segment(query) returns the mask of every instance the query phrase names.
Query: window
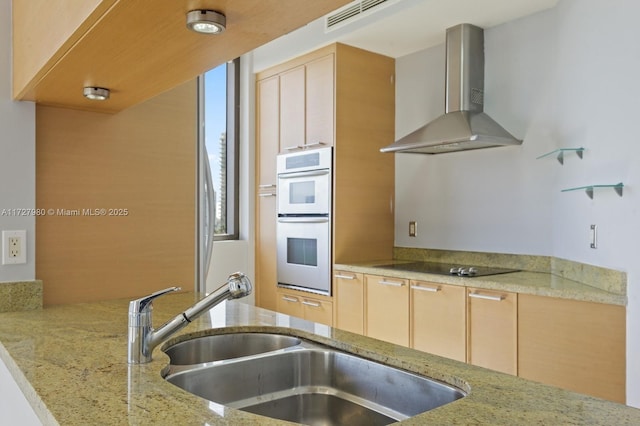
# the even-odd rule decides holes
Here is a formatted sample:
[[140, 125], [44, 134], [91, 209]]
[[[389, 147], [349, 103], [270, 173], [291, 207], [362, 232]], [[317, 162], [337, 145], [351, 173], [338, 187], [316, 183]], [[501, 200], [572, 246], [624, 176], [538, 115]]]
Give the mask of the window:
[[204, 154], [207, 158], [211, 173], [212, 186], [214, 190], [214, 215], [215, 219], [214, 234], [214, 240], [239, 239], [238, 223], [239, 211], [239, 157], [238, 153], [239, 141], [239, 58], [235, 60], [221, 65], [205, 73], [201, 87], [204, 130]]

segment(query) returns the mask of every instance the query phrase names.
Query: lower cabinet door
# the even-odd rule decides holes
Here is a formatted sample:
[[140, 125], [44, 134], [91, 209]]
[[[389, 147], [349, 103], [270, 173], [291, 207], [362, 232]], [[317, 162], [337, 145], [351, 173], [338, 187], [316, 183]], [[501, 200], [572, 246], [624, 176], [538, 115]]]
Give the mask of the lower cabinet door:
[[335, 305], [334, 326], [341, 329], [360, 334], [364, 334], [364, 278], [362, 274], [340, 271], [335, 271], [334, 276]]
[[314, 322], [331, 326], [333, 323], [332, 316], [333, 318], [333, 305], [331, 302], [310, 298], [305, 298], [303, 297], [301, 302], [303, 309], [304, 319]]
[[304, 313], [303, 306], [301, 302], [301, 298], [295, 295], [278, 291], [277, 296], [277, 311], [284, 314], [300, 318], [304, 318]]
[[420, 281], [411, 281], [411, 346], [416, 349], [464, 362], [466, 361], [466, 291], [465, 287], [454, 286]]
[[409, 291], [408, 280], [396, 278], [371, 275], [365, 275], [366, 297], [366, 334], [371, 337], [401, 345], [409, 346]]
[[624, 306], [619, 306], [597, 303], [521, 294], [518, 300], [518, 310], [519, 324], [518, 336], [519, 376], [574, 391], [625, 404], [626, 394], [626, 311]]
[[518, 294], [514, 293], [471, 288], [467, 288], [468, 322], [468, 349], [467, 360], [471, 364], [510, 374], [517, 375], [517, 301]]

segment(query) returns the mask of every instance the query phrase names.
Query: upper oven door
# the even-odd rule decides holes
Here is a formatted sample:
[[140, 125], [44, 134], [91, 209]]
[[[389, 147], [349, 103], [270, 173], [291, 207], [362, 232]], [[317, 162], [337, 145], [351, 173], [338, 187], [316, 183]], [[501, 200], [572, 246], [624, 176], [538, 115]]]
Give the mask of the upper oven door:
[[332, 180], [331, 176], [332, 156], [332, 147], [320, 149], [279, 155], [277, 160], [278, 180], [277, 190], [279, 215], [325, 215], [331, 213], [331, 201], [332, 197], [331, 190]]
[[278, 215], [284, 215], [313, 214], [319, 215], [328, 214], [330, 211], [330, 190], [331, 178], [329, 169], [282, 174], [278, 176], [277, 196], [278, 194]]

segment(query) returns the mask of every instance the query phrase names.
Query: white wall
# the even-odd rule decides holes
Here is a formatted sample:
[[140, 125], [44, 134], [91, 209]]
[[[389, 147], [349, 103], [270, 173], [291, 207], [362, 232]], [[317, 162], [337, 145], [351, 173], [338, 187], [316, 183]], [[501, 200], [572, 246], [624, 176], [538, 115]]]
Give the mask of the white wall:
[[0, 265], [0, 282], [27, 280], [35, 280], [35, 215], [13, 216], [2, 213], [3, 209], [35, 209], [35, 108], [32, 102], [12, 102], [11, 89], [12, 85], [11, 50], [11, 0], [0, 0], [0, 163], [0, 230], [27, 230], [27, 265]]
[[2, 360], [0, 358], [0, 412], [2, 412], [2, 422], [6, 424], [26, 426], [38, 426], [42, 424], [28, 401]]
[[[635, 17], [640, 16], [640, 3], [630, 0], [562, 0], [556, 8], [485, 30], [485, 111], [524, 142], [521, 147], [509, 147], [431, 156], [396, 153], [396, 246], [548, 255], [626, 271], [628, 276], [627, 376], [628, 404], [640, 407], [640, 269], [638, 262], [637, 238], [640, 234], [638, 211], [640, 200], [633, 189], [640, 176], [640, 143], [637, 136], [637, 100], [639, 96], [640, 54], [635, 42], [640, 36]], [[432, 100], [443, 96], [444, 48], [440, 46], [400, 58], [397, 62], [396, 135], [402, 136], [443, 112], [443, 104]], [[561, 193], [560, 189], [591, 184], [607, 184], [625, 182], [624, 198], [619, 198], [612, 189], [596, 191], [592, 201], [582, 192]], [[586, 147], [583, 161], [568, 153], [563, 167], [552, 158], [535, 159], [557, 147]], [[598, 224], [599, 247], [595, 250], [588, 247], [589, 224]], [[407, 236], [408, 220], [418, 220], [419, 237]]]

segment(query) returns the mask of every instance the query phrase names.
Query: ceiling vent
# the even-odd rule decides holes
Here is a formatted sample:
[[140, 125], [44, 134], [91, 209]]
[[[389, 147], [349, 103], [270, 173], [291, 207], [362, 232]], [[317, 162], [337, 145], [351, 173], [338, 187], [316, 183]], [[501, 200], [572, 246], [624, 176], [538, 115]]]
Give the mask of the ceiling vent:
[[343, 26], [365, 16], [365, 13], [374, 9], [375, 9], [384, 4], [393, 2], [393, 0], [359, 0], [344, 7], [331, 14], [326, 16], [326, 30], [327, 32]]

